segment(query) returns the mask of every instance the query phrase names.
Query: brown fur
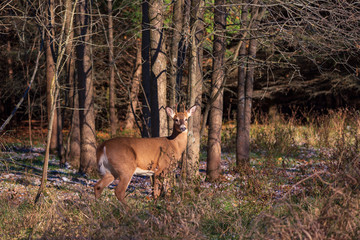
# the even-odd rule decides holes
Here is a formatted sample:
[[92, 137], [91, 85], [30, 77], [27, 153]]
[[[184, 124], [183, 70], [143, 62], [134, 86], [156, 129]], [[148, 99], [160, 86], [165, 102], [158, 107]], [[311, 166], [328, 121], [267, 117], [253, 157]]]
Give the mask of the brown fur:
[[94, 188], [96, 198], [99, 198], [104, 188], [116, 179], [119, 181], [115, 191], [116, 196], [120, 202], [125, 203], [124, 199], [126, 189], [136, 169], [152, 171], [154, 174], [154, 197], [159, 196], [158, 182], [157, 177], [170, 166], [171, 161], [175, 160], [179, 160], [186, 147], [187, 141], [187, 120], [196, 109], [195, 105], [187, 111], [176, 113], [169, 107], [166, 108], [167, 115], [174, 120], [174, 126], [172, 135], [168, 137], [148, 138], [135, 138], [119, 137], [108, 140], [102, 143], [97, 149], [97, 161], [99, 169], [102, 174], [102, 179], [97, 182]]

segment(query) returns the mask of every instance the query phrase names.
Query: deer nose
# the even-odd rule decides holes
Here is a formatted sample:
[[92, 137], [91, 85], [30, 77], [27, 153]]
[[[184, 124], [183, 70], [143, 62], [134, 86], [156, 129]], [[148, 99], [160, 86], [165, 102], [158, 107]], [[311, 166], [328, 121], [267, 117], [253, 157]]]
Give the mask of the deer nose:
[[186, 126], [185, 125], [181, 125], [180, 128], [180, 129], [183, 133], [186, 129]]

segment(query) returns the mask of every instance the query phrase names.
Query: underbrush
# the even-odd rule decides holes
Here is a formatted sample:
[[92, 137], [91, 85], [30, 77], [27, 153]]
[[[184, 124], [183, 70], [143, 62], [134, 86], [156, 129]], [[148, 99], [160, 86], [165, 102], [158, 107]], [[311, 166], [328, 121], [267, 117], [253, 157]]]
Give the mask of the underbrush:
[[[65, 198], [59, 198], [59, 189], [48, 189], [40, 204], [36, 205], [31, 198], [24, 199], [14, 205], [9, 196], [0, 198], [2, 203], [0, 215], [1, 224], [0, 239], [30, 238], [61, 239], [177, 239], [220, 239], [239, 238], [247, 229], [243, 226], [248, 226], [253, 216], [257, 215], [262, 209], [254, 203], [247, 203], [247, 205], [241, 205], [233, 193], [227, 189], [221, 187], [217, 189], [212, 188], [206, 189], [200, 189], [196, 187], [183, 189], [178, 189], [166, 198], [155, 201], [144, 198], [137, 198], [127, 197], [129, 209], [124, 208], [113, 195], [105, 193], [101, 200], [95, 201], [92, 193], [84, 193]], [[33, 188], [29, 197], [36, 193]]]
[[[92, 190], [89, 186], [68, 185], [60, 187], [49, 186], [39, 204], [33, 204], [37, 186], [31, 184], [30, 176], [27, 184], [9, 180], [0, 181], [0, 239], [165, 239], [357, 239], [360, 234], [360, 161], [359, 150], [360, 116], [356, 111], [340, 110], [325, 116], [308, 117], [306, 124], [301, 124], [298, 120], [281, 116], [275, 120], [264, 118], [255, 120], [251, 130], [251, 168], [244, 174], [235, 173], [231, 168], [235, 163], [235, 156], [231, 153], [224, 155], [223, 164], [224, 174], [219, 183], [207, 183], [203, 181], [188, 185], [180, 183], [172, 188], [168, 195], [155, 201], [149, 196], [136, 192], [129, 192], [127, 198], [129, 208], [125, 208], [117, 201], [112, 189], [106, 189], [100, 199], [95, 202]], [[235, 128], [231, 125], [223, 127], [223, 149], [231, 150], [234, 146]], [[4, 167], [1, 172], [12, 171]]]
[[[269, 211], [263, 211], [253, 222], [249, 237], [255, 239], [357, 239], [360, 234], [360, 164], [359, 145], [360, 117], [358, 112], [346, 110], [331, 111], [329, 115], [312, 118], [309, 118], [306, 126], [294, 124], [290, 121], [286, 122], [280, 121], [253, 128], [254, 133], [253, 144], [254, 148], [258, 147], [271, 156], [278, 155], [289, 156], [289, 152], [293, 157], [301, 155], [299, 151], [302, 147], [317, 149], [318, 153], [313, 155], [312, 163], [324, 163], [326, 167], [322, 171], [314, 170], [305, 174], [293, 184], [289, 191], [278, 201], [274, 201]], [[263, 150], [266, 146], [270, 146], [267, 150]], [[298, 187], [302, 191], [295, 191]], [[310, 159], [306, 159], [307, 165]], [[274, 168], [274, 165], [267, 165]], [[301, 172], [303, 168], [298, 168]]]

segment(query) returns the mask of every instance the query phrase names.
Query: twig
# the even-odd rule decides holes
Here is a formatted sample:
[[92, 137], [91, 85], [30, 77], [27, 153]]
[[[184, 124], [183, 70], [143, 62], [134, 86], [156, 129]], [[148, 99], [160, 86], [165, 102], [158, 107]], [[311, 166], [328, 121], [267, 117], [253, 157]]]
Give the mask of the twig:
[[281, 199], [283, 199], [289, 195], [294, 188], [304, 182], [310, 179], [315, 177], [319, 177], [320, 174], [323, 174], [327, 172], [326, 170], [322, 170], [324, 171], [320, 171], [313, 174], [303, 179], [291, 186], [291, 187], [284, 195]]
[[8, 124], [13, 117], [20, 106], [24, 100], [28, 93], [35, 78], [38, 68], [39, 64], [39, 60], [42, 54], [42, 50], [40, 48], [37, 56], [35, 68], [29, 84], [22, 97], [18, 103], [15, 107], [10, 115], [2, 125], [0, 128], [0, 134]]

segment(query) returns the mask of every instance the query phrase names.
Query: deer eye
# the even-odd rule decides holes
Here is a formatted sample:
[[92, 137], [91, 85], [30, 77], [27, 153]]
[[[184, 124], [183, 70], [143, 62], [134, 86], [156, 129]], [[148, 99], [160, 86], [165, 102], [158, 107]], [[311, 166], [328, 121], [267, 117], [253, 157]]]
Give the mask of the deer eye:
[[178, 123], [179, 121], [179, 119], [175, 119], [175, 122]]
[[186, 123], [188, 120], [187, 118], [183, 120], [185, 120]]

